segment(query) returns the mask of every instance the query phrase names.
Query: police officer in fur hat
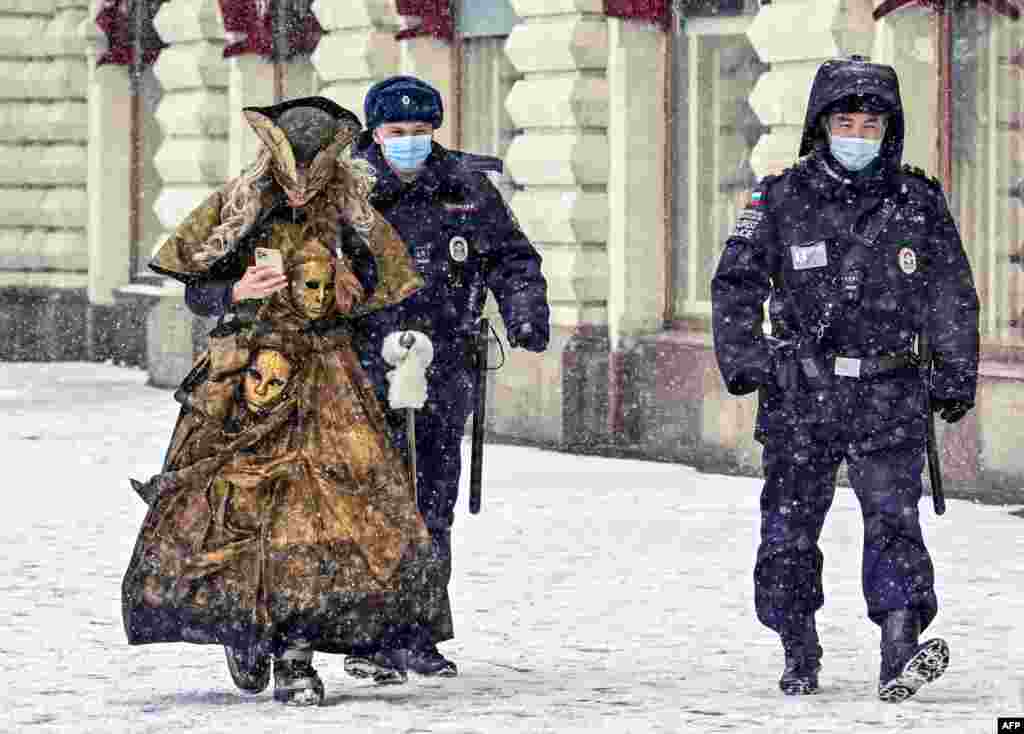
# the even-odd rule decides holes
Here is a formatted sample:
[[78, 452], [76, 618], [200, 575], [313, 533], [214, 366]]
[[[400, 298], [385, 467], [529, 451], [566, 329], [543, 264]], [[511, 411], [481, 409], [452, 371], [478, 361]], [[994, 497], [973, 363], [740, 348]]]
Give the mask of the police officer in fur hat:
[[[445, 118], [441, 94], [429, 84], [411, 76], [396, 76], [375, 84], [364, 99], [366, 130], [355, 142], [353, 155], [371, 164], [377, 178], [370, 202], [399, 231], [427, 284], [421, 291], [397, 306], [380, 311], [365, 321], [364, 365], [385, 398], [387, 365], [381, 357], [381, 345], [386, 335], [410, 329], [433, 342], [434, 360], [427, 372], [427, 403], [415, 413], [416, 459], [419, 508], [432, 535], [437, 563], [432, 592], [410, 602], [411, 609], [444, 609], [444, 622], [419, 625], [419, 640], [408, 653], [408, 668], [422, 675], [456, 676], [457, 666], [438, 651], [437, 643], [453, 638], [448, 587], [451, 570], [451, 535], [461, 467], [461, 444], [474, 393], [472, 352], [487, 290], [494, 294], [511, 345], [535, 352], [545, 351], [549, 338], [549, 307], [540, 256], [525, 236], [487, 173], [501, 171], [501, 160], [447, 149], [432, 139]], [[392, 410], [389, 417], [395, 441], [407, 451], [405, 412]], [[363, 656], [349, 658], [346, 668], [351, 674], [369, 676], [376, 672]]]
[[[950, 423], [961, 419], [974, 404], [979, 351], [978, 302], [971, 269], [939, 183], [901, 164], [905, 125], [895, 70], [856, 57], [826, 61], [819, 69], [811, 89], [799, 161], [780, 175], [763, 178], [727, 241], [712, 283], [713, 327], [716, 357], [729, 392], [740, 395], [757, 391], [759, 403], [755, 436], [764, 446], [761, 538], [754, 574], [758, 620], [779, 634], [786, 658], [780, 686], [785, 694], [815, 693], [822, 656], [814, 615], [824, 602], [819, 534], [834, 495], [837, 470], [844, 460], [864, 517], [863, 588], [869, 618], [881, 629], [881, 661], [878, 694], [883, 701], [900, 702], [943, 673], [950, 655], [944, 640], [918, 641], [937, 613], [933, 565], [923, 539], [918, 512], [929, 406]], [[922, 336], [930, 340], [933, 361], [927, 385], [914, 347]], [[771, 337], [763, 332], [763, 305], [770, 300]]]

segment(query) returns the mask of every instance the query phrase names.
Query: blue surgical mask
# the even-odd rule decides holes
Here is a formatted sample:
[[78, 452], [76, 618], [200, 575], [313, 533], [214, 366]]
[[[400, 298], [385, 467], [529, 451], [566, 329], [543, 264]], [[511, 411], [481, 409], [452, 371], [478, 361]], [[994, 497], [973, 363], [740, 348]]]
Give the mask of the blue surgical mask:
[[866, 167], [879, 156], [882, 140], [874, 140], [856, 137], [845, 137], [832, 135], [830, 139], [830, 150], [835, 159], [848, 170], [852, 172], [860, 171]]
[[385, 138], [382, 144], [385, 157], [394, 167], [402, 171], [411, 171], [419, 168], [430, 154], [432, 147], [432, 135], [428, 134], [404, 136]]

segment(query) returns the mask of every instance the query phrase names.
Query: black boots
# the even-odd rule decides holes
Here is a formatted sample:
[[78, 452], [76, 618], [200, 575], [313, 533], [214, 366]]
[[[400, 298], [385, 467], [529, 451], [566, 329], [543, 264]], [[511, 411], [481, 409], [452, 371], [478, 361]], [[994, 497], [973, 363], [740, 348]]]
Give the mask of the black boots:
[[254, 648], [243, 649], [224, 646], [229, 671], [234, 682], [239, 689], [249, 693], [258, 693], [264, 690], [269, 683], [271, 663], [270, 655], [257, 653]]
[[781, 635], [785, 654], [785, 668], [778, 684], [785, 695], [804, 695], [813, 694], [818, 691], [818, 676], [821, 666], [822, 649], [819, 643], [813, 615], [784, 631]]
[[398, 650], [377, 650], [379, 651], [348, 655], [345, 659], [344, 666], [346, 673], [357, 678], [372, 678], [377, 685], [396, 685], [405, 683], [407, 679], [405, 656], [404, 651]]
[[280, 656], [275, 658], [273, 671], [275, 684], [273, 696], [275, 700], [290, 706], [313, 706], [322, 704], [324, 697], [324, 686], [316, 671], [311, 665], [312, 651], [308, 649], [291, 648], [284, 651]]
[[412, 649], [408, 651], [407, 662], [409, 669], [422, 676], [456, 677], [458, 673], [456, 664], [443, 656], [434, 644], [426, 647]]
[[899, 703], [914, 695], [921, 686], [935, 680], [943, 674], [949, 662], [949, 651], [947, 643], [940, 639], [933, 639], [918, 645], [918, 637], [920, 633], [920, 620], [915, 610], [898, 610], [888, 614], [881, 627], [881, 664], [878, 693], [880, 700], [893, 703]]

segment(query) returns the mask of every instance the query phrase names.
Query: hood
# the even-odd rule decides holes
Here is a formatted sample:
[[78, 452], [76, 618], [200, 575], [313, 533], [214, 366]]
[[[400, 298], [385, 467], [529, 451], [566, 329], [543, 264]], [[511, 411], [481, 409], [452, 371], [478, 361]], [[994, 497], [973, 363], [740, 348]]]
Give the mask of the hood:
[[873, 63], [857, 57], [849, 59], [832, 59], [825, 62], [819, 68], [812, 84], [799, 152], [802, 157], [825, 145], [826, 137], [820, 126], [819, 118], [830, 106], [847, 97], [872, 95], [881, 98], [891, 109], [883, 142], [880, 157], [887, 164], [897, 167], [901, 164], [904, 140], [904, 119], [897, 75], [891, 66]]

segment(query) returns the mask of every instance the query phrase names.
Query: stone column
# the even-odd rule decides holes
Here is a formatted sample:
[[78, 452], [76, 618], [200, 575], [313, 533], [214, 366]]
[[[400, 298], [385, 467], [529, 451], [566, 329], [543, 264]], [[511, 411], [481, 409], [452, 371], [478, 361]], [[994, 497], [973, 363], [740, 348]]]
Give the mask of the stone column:
[[[228, 65], [222, 57], [224, 34], [217, 0], [173, 0], [161, 6], [153, 23], [167, 47], [162, 51], [153, 69], [165, 92], [155, 113], [165, 136], [154, 160], [163, 185], [154, 207], [164, 232], [154, 246], [159, 245], [190, 212], [228, 178]], [[158, 304], [150, 311], [147, 324], [148, 337], [147, 354], [151, 383], [172, 387], [179, 382], [191, 366], [193, 355], [193, 320], [183, 301], [183, 287], [171, 281], [166, 281], [152, 293]]]
[[394, 0], [349, 0], [343, 3], [332, 0], [315, 0], [312, 8], [324, 32], [311, 59], [321, 84], [319, 93], [355, 113], [363, 122], [363, 101], [366, 93], [373, 83], [399, 72], [400, 49], [395, 37], [400, 27], [400, 18], [396, 12]]
[[[19, 14], [0, 18], [0, 40], [6, 59], [0, 62], [3, 82], [0, 86], [0, 154], [4, 162], [0, 174], [0, 270], [23, 271], [0, 279], [0, 286], [20, 284], [62, 288], [84, 288], [88, 263], [86, 224], [87, 135], [85, 46], [75, 31], [88, 12], [87, 4], [81, 0], [37, 0], [20, 4]], [[42, 271], [31, 277], [26, 271]]]
[[[242, 107], [271, 105], [275, 103], [275, 64], [256, 54], [244, 54], [225, 60], [229, 73], [227, 113], [229, 122], [229, 142], [228, 177], [238, 176], [242, 169], [254, 160], [260, 149], [259, 139], [241, 114]], [[280, 64], [283, 83], [283, 99], [313, 95], [317, 86], [316, 74], [308, 57], [299, 57]]]
[[664, 323], [666, 284], [666, 206], [665, 173], [668, 124], [665, 113], [665, 81], [667, 58], [664, 33], [653, 24], [609, 17], [608, 21], [610, 34], [608, 69], [610, 103], [609, 138], [610, 154], [608, 194], [610, 208], [608, 313], [610, 342], [608, 427], [610, 436], [623, 435], [623, 406], [624, 354], [632, 345], [633, 337], [656, 332]]
[[761, 8], [746, 34], [761, 60], [770, 64], [772, 69], [760, 76], [750, 97], [750, 104], [762, 123], [770, 127], [771, 132], [761, 137], [751, 156], [751, 166], [758, 177], [779, 172], [797, 159], [811, 83], [819, 65], [828, 58], [853, 54], [871, 55], [876, 21], [871, 17], [875, 4], [870, 0], [775, 0]]
[[130, 170], [131, 150], [130, 109], [131, 105], [130, 68], [124, 65], [108, 64], [97, 67], [96, 62], [105, 49], [107, 43], [94, 21], [103, 0], [93, 0], [89, 15], [82, 24], [81, 33], [87, 44], [86, 63], [88, 78], [88, 257], [88, 299], [92, 304], [111, 305], [115, 303], [114, 290], [130, 281], [131, 250], [130, 211]]
[[552, 343], [544, 356], [516, 351], [506, 369], [496, 373], [495, 432], [525, 436], [569, 446], [594, 438], [587, 433], [605, 422], [609, 276], [608, 240], [609, 236], [609, 83], [604, 74], [608, 63], [608, 27], [601, 0], [513, 0], [514, 11], [525, 23], [515, 27], [506, 44], [507, 57], [524, 77], [516, 82], [507, 100], [507, 110], [524, 133], [514, 140], [507, 154], [508, 173], [524, 189], [516, 193], [510, 202], [525, 231], [542, 254], [552, 310]]
[[229, 70], [229, 79], [227, 108], [229, 135], [229, 147], [228, 176], [237, 176], [245, 166], [254, 160], [260, 148], [260, 140], [246, 122], [241, 112], [244, 106], [262, 106], [274, 104], [274, 64], [255, 54], [246, 54], [233, 57], [224, 61]]
[[433, 85], [440, 93], [445, 105], [444, 123], [435, 133], [435, 141], [448, 148], [456, 148], [460, 146], [457, 109], [459, 102], [456, 92], [457, 88], [456, 79], [458, 61], [452, 44], [430, 36], [418, 36], [400, 41], [400, 73], [417, 77]]
[[75, 31], [87, 12], [87, 0], [27, 0], [17, 3], [4, 3], [0, 13], [0, 135], [0, 304], [0, 332], [6, 335], [0, 347], [0, 358], [24, 360], [83, 359], [85, 352], [84, 318], [88, 260], [86, 237], [86, 146], [87, 136], [85, 47]]

